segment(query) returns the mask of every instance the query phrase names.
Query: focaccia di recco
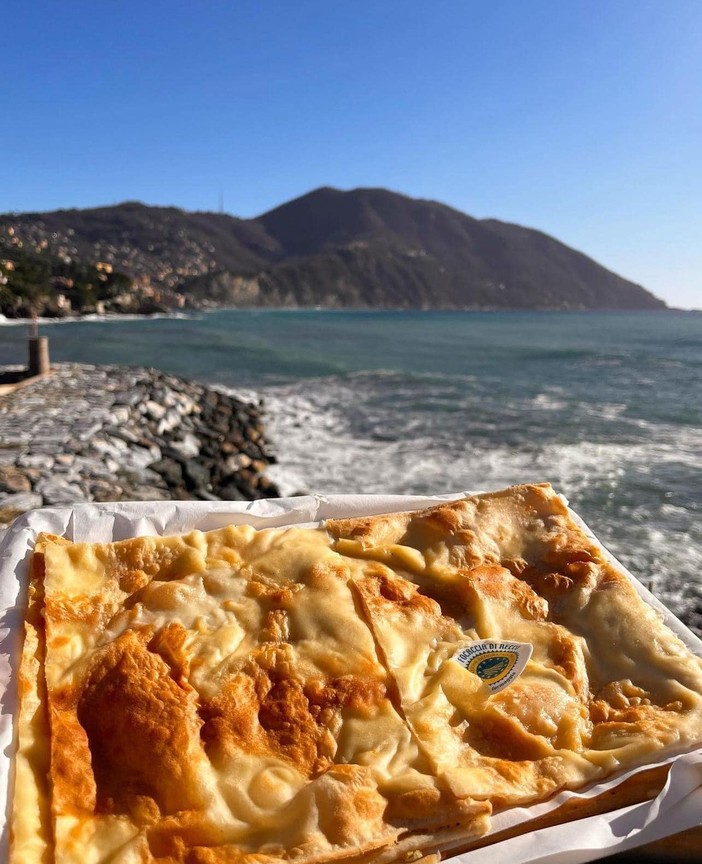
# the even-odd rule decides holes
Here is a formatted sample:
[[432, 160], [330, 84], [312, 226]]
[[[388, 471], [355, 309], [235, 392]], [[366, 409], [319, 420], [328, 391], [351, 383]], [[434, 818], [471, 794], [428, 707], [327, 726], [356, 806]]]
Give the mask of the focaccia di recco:
[[[76, 543], [42, 534], [34, 553], [20, 672], [20, 707], [11, 829], [11, 864], [240, 864], [409, 861], [482, 841], [494, 812], [530, 804], [702, 744], [702, 663], [663, 623], [597, 543], [574, 520], [562, 499], [547, 484], [516, 487], [439, 504], [427, 510], [327, 522], [316, 528], [256, 529], [243, 525], [170, 537], [143, 537], [112, 543]], [[462, 649], [486, 638], [530, 644], [532, 656], [516, 679], [497, 693], [454, 658]]]

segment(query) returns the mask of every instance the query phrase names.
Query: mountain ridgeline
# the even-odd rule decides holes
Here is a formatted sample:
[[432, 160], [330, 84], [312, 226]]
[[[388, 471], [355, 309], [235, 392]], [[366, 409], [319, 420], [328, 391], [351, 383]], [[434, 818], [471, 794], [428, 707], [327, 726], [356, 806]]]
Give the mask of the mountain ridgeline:
[[493, 309], [661, 309], [666, 305], [640, 286], [618, 276], [581, 253], [539, 231], [491, 219], [481, 221], [435, 201], [414, 199], [382, 189], [358, 189], [346, 192], [323, 187], [249, 221], [217, 213], [188, 212], [130, 202], [110, 207], [0, 216], [0, 227], [34, 248], [43, 243], [54, 254], [75, 260], [105, 262], [136, 281], [186, 296], [186, 305], [208, 304], [235, 306], [358, 308]]

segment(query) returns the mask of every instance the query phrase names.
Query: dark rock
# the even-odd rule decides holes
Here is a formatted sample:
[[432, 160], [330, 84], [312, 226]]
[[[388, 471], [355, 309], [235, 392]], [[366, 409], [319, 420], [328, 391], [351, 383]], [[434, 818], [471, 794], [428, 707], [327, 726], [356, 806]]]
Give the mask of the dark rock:
[[231, 432], [229, 436], [228, 435], [228, 440], [238, 449], [242, 448], [246, 444], [245, 440], [243, 436], [240, 432]]
[[171, 458], [166, 457], [148, 466], [162, 476], [169, 488], [175, 488], [182, 487], [184, 483], [183, 468], [179, 462]]
[[218, 492], [221, 499], [231, 501], [250, 500], [247, 496], [242, 493], [235, 483], [231, 482], [219, 489]]
[[206, 490], [210, 485], [210, 471], [208, 467], [201, 462], [191, 459], [183, 462], [183, 474], [186, 485], [189, 490], [201, 489]]
[[262, 455], [260, 448], [254, 443], [249, 441], [244, 443], [240, 450], [252, 459], [257, 460], [261, 459]]
[[210, 428], [223, 435], [229, 433], [230, 429], [228, 418], [221, 414], [217, 414], [210, 420]]
[[219, 459], [221, 456], [221, 441], [216, 438], [210, 438], [210, 439], [203, 441], [201, 448], [201, 455], [209, 458], [215, 460]]
[[280, 497], [280, 492], [276, 484], [264, 475], [259, 477], [258, 482], [258, 490], [262, 497], [269, 498]]
[[243, 484], [246, 489], [255, 490], [258, 484], [258, 477], [256, 473], [247, 468], [242, 468], [236, 476], [236, 482]]

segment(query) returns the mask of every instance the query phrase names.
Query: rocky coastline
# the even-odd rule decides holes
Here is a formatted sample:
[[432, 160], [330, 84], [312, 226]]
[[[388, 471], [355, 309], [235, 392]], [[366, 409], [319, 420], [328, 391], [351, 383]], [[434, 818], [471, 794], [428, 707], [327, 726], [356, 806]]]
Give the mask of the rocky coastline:
[[0, 398], [0, 533], [18, 514], [37, 507], [96, 501], [137, 500], [247, 500], [278, 496], [278, 490], [264, 472], [276, 460], [265, 437], [262, 405], [246, 402], [214, 387], [173, 376], [154, 369], [78, 364], [59, 364], [52, 367], [52, 373]]

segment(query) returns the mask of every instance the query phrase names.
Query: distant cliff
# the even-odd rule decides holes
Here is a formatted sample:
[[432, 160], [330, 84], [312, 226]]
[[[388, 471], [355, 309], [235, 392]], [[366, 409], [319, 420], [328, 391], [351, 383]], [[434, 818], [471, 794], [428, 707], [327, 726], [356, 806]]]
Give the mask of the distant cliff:
[[219, 305], [474, 309], [662, 309], [666, 305], [640, 286], [612, 273], [585, 255], [536, 230], [494, 220], [478, 220], [437, 202], [414, 199], [382, 189], [358, 189], [347, 192], [323, 187], [249, 221], [215, 213], [190, 213], [174, 208], [151, 207], [132, 202], [104, 208], [0, 216], [0, 231], [11, 229], [29, 245], [47, 242], [52, 253], [76, 260], [105, 261], [130, 277], [185, 294], [193, 304], [210, 303]]

